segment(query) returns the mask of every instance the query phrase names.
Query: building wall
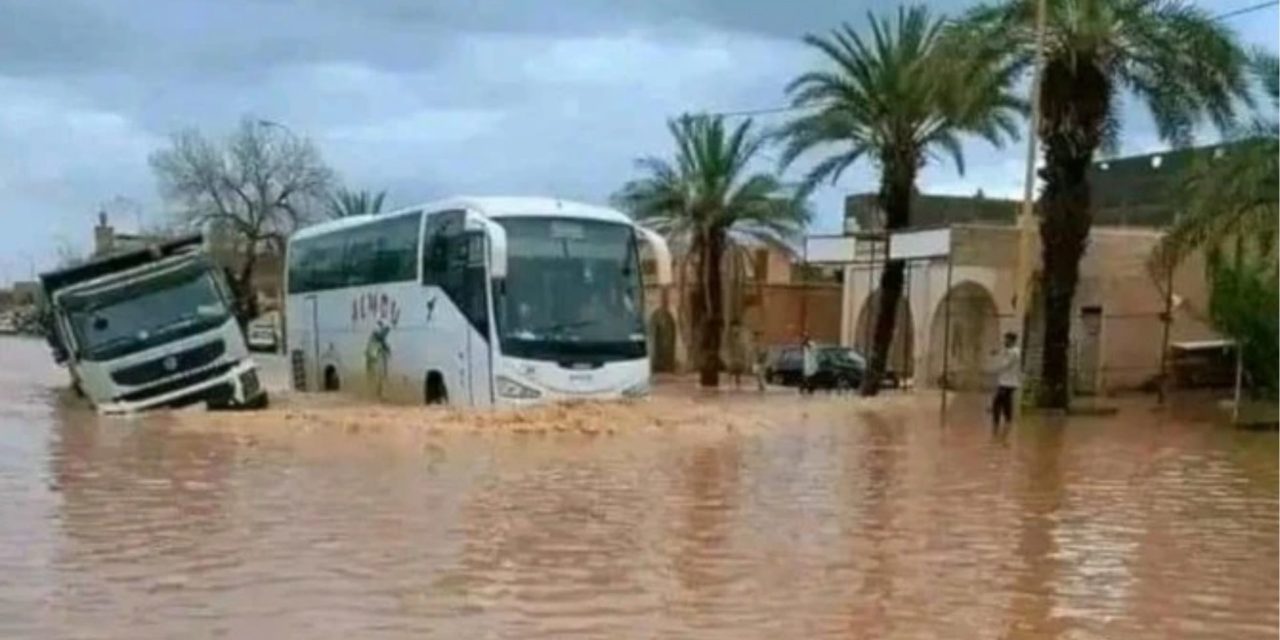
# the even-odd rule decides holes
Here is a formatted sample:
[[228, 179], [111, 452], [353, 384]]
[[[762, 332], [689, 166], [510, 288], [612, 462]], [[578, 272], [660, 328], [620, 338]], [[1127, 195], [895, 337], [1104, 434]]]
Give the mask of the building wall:
[[[817, 342], [840, 343], [840, 330], [842, 290], [838, 283], [761, 283], [748, 285], [745, 289], [740, 321], [749, 334], [758, 336], [758, 346], [764, 347], [798, 343], [806, 333]], [[675, 336], [671, 357], [676, 371], [688, 370], [693, 360], [692, 354], [697, 345], [690, 344], [681, 311], [681, 301], [676, 285], [664, 287], [648, 284], [645, 291], [645, 303], [650, 330], [651, 344], [655, 345], [655, 352], [650, 354], [657, 370], [665, 370], [660, 364], [668, 360], [667, 356], [656, 351], [661, 340], [654, 332], [656, 326], [664, 322], [655, 314], [666, 313], [674, 324]], [[726, 313], [726, 334], [735, 317]], [[728, 337], [723, 341], [725, 353], [730, 349]]]
[[[913, 348], [909, 358], [920, 385], [938, 384], [943, 360], [942, 345], [949, 344], [948, 379], [976, 387], [989, 377], [974, 354], [998, 350], [1000, 334], [1010, 331], [1022, 334], [1016, 302], [1017, 231], [1012, 228], [993, 225], [953, 226], [951, 288], [947, 286], [947, 261], [913, 262], [908, 269], [907, 293]], [[1074, 373], [1083, 391], [1109, 392], [1137, 388], [1149, 383], [1159, 374], [1165, 327], [1162, 317], [1166, 302], [1165, 290], [1155, 282], [1146, 264], [1161, 236], [1159, 231], [1102, 227], [1093, 229], [1083, 261], [1073, 316], [1073, 367], [1087, 360], [1083, 310], [1096, 307], [1100, 314], [1096, 367]], [[1172, 279], [1177, 304], [1169, 328], [1169, 342], [1217, 338], [1203, 318], [1208, 296], [1201, 259], [1193, 258], [1179, 268]], [[847, 267], [844, 281], [841, 338], [844, 345], [859, 346], [858, 317], [879, 286], [879, 266]], [[1041, 346], [1038, 307], [1034, 299], [1025, 344], [1029, 377], [1038, 376]], [[957, 293], [951, 297], [952, 323], [944, 322], [949, 291]], [[1034, 238], [1035, 269], [1039, 271], [1039, 237]], [[948, 325], [953, 333], [950, 340], [943, 338]]]

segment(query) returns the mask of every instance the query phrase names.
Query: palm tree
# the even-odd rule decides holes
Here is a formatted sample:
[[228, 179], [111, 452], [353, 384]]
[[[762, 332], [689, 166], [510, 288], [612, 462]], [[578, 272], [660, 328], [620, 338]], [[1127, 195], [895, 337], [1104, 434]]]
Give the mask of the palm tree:
[[386, 194], [385, 190], [372, 194], [367, 190], [351, 191], [344, 188], [339, 188], [331, 195], [328, 203], [329, 215], [333, 218], [338, 218], [369, 214], [380, 214]]
[[[1039, 173], [1043, 186], [1038, 204], [1042, 252], [1045, 326], [1039, 403], [1044, 407], [1065, 408], [1068, 403], [1068, 358], [1073, 299], [1091, 224], [1091, 196], [1087, 172], [1097, 151], [1113, 149], [1118, 136], [1121, 91], [1126, 91], [1148, 105], [1161, 138], [1179, 147], [1190, 143], [1194, 127], [1206, 118], [1225, 130], [1230, 127], [1237, 100], [1247, 99], [1246, 58], [1233, 33], [1196, 6], [1179, 0], [1046, 0], [1044, 55], [1038, 98], [1042, 113], [1038, 133], [1044, 145], [1044, 166]], [[973, 8], [959, 21], [954, 32], [960, 47], [975, 59], [995, 60], [1030, 70], [1036, 58], [1036, 0], [1006, 0]]]
[[[863, 159], [880, 168], [879, 204], [885, 215], [887, 232], [910, 226], [911, 199], [919, 172], [927, 161], [941, 153], [950, 157], [962, 174], [964, 169], [961, 135], [974, 134], [997, 146], [1017, 137], [1017, 124], [1024, 105], [1007, 91], [1016, 68], [970, 65], [965, 56], [942, 56], [943, 20], [933, 18], [924, 7], [899, 8], [894, 21], [869, 15], [869, 41], [847, 24], [825, 37], [807, 35], [804, 42], [822, 52], [833, 68], [811, 71], [796, 78], [787, 88], [795, 106], [814, 109], [784, 125], [779, 134], [786, 142], [781, 161], [786, 166], [811, 150], [830, 149], [830, 153], [808, 171], [803, 183], [807, 190], [828, 179], [833, 184], [847, 168]], [[880, 275], [880, 301], [873, 332], [873, 346], [862, 393], [873, 396], [879, 389], [895, 327], [897, 306], [903, 290], [905, 265], [900, 261], [889, 261]]]
[[626, 183], [613, 199], [616, 205], [674, 240], [687, 246], [699, 269], [698, 294], [691, 300], [697, 325], [701, 385], [711, 387], [718, 386], [721, 341], [724, 328], [724, 297], [721, 267], [735, 235], [750, 236], [770, 243], [795, 235], [810, 218], [803, 199], [771, 173], [750, 173], [750, 165], [765, 143], [764, 136], [753, 133], [750, 119], [730, 129], [721, 117], [688, 114], [667, 123], [677, 148], [673, 160], [650, 157], [636, 161], [644, 176]]
[[1280, 211], [1277, 193], [1280, 189], [1280, 125], [1275, 116], [1280, 107], [1280, 62], [1274, 54], [1256, 52], [1250, 62], [1250, 70], [1257, 80], [1269, 110], [1260, 110], [1249, 124], [1231, 136], [1235, 141], [1221, 157], [1207, 158], [1193, 167], [1183, 186], [1180, 201], [1183, 205], [1176, 223], [1164, 236], [1151, 265], [1159, 271], [1174, 267], [1192, 252], [1200, 249], [1215, 251], [1236, 242], [1256, 242], [1260, 246], [1239, 248], [1235, 255], [1242, 256], [1244, 251], [1255, 250], [1264, 255], [1274, 252]]

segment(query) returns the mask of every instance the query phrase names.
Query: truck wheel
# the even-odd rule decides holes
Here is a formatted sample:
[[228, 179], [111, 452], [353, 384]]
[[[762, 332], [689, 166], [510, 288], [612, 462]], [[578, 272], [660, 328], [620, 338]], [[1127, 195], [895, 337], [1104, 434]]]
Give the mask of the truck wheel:
[[424, 401], [426, 405], [447, 404], [448, 400], [448, 392], [442, 376], [438, 371], [431, 371], [426, 376], [424, 386]]
[[269, 407], [269, 393], [263, 390], [261, 393], [247, 401], [243, 406], [246, 409], [256, 410], [265, 409]]

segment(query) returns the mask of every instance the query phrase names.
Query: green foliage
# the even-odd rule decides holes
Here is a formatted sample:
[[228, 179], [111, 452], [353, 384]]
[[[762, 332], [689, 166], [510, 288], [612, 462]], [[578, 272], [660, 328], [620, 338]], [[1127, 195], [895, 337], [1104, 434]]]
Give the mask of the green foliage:
[[337, 218], [380, 213], [387, 191], [380, 191], [375, 194], [365, 190], [355, 191], [350, 191], [344, 188], [340, 188], [329, 196], [328, 209], [330, 217]]
[[1207, 255], [1206, 274], [1210, 287], [1209, 319], [1217, 330], [1238, 342], [1251, 389], [1275, 399], [1277, 392], [1278, 333], [1278, 308], [1276, 247], [1280, 231], [1280, 132], [1275, 115], [1280, 103], [1278, 59], [1272, 54], [1255, 53], [1250, 65], [1266, 107], [1258, 111], [1250, 123], [1234, 132], [1239, 143], [1227, 148], [1223, 157], [1208, 157], [1191, 168], [1181, 192], [1185, 205], [1176, 224], [1168, 230], [1151, 262], [1154, 280], [1164, 283], [1167, 273], [1194, 252], [1203, 251]]
[[[1214, 19], [1202, 6], [1180, 0], [1047, 0], [1045, 51], [1047, 74], [1041, 95], [1044, 115], [1040, 134], [1047, 137], [1066, 121], [1099, 127], [1094, 131], [1074, 131], [1075, 138], [1091, 152], [1096, 141], [1105, 149], [1114, 149], [1119, 131], [1119, 89], [1127, 91], [1148, 106], [1161, 138], [1181, 147], [1191, 142], [1195, 126], [1206, 118], [1223, 130], [1232, 129], [1239, 100], [1248, 100], [1247, 56], [1229, 26]], [[1032, 70], [1036, 52], [1036, 0], [1009, 0], [977, 6], [962, 16], [952, 34], [960, 47], [975, 58], [995, 60], [1020, 69]], [[1081, 116], [1082, 102], [1095, 98], [1074, 85], [1101, 81], [1102, 111]], [[1059, 71], [1070, 86], [1054, 87], [1054, 71]]]
[[1233, 133], [1238, 144], [1230, 146], [1221, 157], [1206, 157], [1193, 166], [1182, 187], [1181, 200], [1184, 204], [1176, 225], [1169, 229], [1152, 261], [1153, 272], [1158, 275], [1176, 265], [1196, 250], [1220, 248], [1242, 237], [1248, 245], [1247, 249], [1274, 256], [1280, 210], [1280, 133], [1275, 114], [1280, 105], [1280, 87], [1276, 84], [1280, 73], [1276, 56], [1266, 53], [1255, 53], [1250, 65], [1267, 108], [1259, 109], [1251, 123]]
[[1275, 399], [1280, 385], [1280, 284], [1277, 277], [1276, 263], [1269, 257], [1251, 255], [1240, 260], [1219, 258], [1210, 261], [1210, 296], [1209, 315], [1216, 329], [1236, 341], [1241, 351], [1248, 387], [1257, 395]]
[[1092, 221], [1087, 169], [1098, 151], [1114, 151], [1120, 132], [1119, 113], [1123, 94], [1129, 94], [1148, 107], [1160, 138], [1180, 147], [1190, 143], [1196, 126], [1208, 121], [1224, 132], [1233, 129], [1238, 105], [1251, 100], [1245, 54], [1234, 33], [1200, 6], [1181, 0], [1045, 0], [1043, 39], [1039, 37], [1037, 10], [1040, 0], [1001, 0], [969, 9], [948, 33], [954, 48], [975, 60], [1017, 69], [1034, 70], [1043, 45], [1037, 98], [1040, 109], [1039, 136], [1043, 141], [1044, 165], [1039, 173], [1044, 185], [1038, 202], [1044, 271], [1045, 315], [1041, 405], [1065, 409], [1069, 401], [1070, 314]]
[[637, 165], [646, 175], [625, 185], [612, 199], [617, 206], [676, 240], [695, 241], [699, 235], [731, 231], [769, 242], [794, 237], [810, 218], [805, 202], [770, 172], [750, 172], [752, 162], [759, 154], [766, 140], [753, 132], [751, 119], [729, 129], [721, 117], [685, 115], [667, 124], [676, 145], [674, 161], [651, 157], [638, 160]]
[[[636, 162], [644, 175], [625, 184], [613, 197], [614, 205], [667, 236], [675, 245], [684, 247], [696, 260], [701, 273], [693, 323], [699, 347], [696, 357], [703, 365], [703, 385], [716, 385], [720, 327], [722, 260], [733, 252], [734, 240], [749, 238], [776, 245], [797, 235], [809, 219], [809, 211], [801, 194], [783, 184], [775, 174], [751, 171], [766, 138], [753, 132], [750, 119], [730, 129], [720, 117], [685, 115], [667, 123], [676, 147], [674, 159], [642, 158]], [[681, 267], [681, 289], [685, 278]]]
[[933, 18], [925, 7], [898, 8], [895, 21], [868, 15], [869, 39], [847, 24], [825, 36], [807, 35], [803, 41], [823, 54], [829, 66], [797, 76], [787, 88], [794, 106], [814, 109], [784, 125], [778, 134], [786, 142], [781, 159], [786, 166], [810, 151], [827, 149], [828, 155], [807, 172], [802, 184], [806, 191], [827, 180], [834, 183], [846, 169], [862, 159], [880, 166], [884, 181], [905, 180], [909, 189], [916, 173], [930, 157], [945, 156], [963, 173], [964, 165], [960, 136], [974, 134], [997, 146], [1016, 138], [1018, 121], [1026, 106], [1008, 91], [1019, 68], [991, 60], [970, 63], [973, 58], [944, 46], [944, 20]]

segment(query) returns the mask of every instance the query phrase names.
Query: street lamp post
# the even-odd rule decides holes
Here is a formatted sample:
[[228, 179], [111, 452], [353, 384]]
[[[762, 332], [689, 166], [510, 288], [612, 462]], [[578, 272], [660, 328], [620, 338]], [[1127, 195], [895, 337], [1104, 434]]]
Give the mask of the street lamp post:
[[1017, 262], [1015, 276], [1015, 290], [1013, 302], [1024, 345], [1024, 356], [1029, 331], [1028, 322], [1029, 310], [1032, 303], [1032, 291], [1034, 212], [1035, 171], [1041, 115], [1041, 87], [1045, 64], [1045, 44], [1046, 0], [1037, 0], [1036, 13], [1036, 59], [1031, 91], [1031, 111], [1024, 180], [1023, 202], [1017, 220], [1018, 242]]

